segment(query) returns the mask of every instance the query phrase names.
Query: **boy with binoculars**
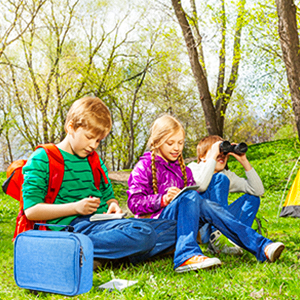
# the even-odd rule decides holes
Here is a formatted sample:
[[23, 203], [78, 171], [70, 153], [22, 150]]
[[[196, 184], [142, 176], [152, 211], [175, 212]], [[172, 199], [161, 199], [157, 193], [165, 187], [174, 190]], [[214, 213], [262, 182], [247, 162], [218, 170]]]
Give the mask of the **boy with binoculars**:
[[[249, 162], [246, 156], [247, 146], [245, 143], [235, 144], [225, 141], [220, 136], [212, 135], [204, 138], [198, 143], [197, 150], [197, 163], [193, 162], [188, 165], [192, 172], [196, 184], [201, 187], [197, 190], [201, 196], [216, 202], [227, 210], [239, 220], [246, 225], [251, 227], [260, 205], [260, 197], [264, 192], [264, 188], [260, 178]], [[202, 243], [209, 243], [208, 248], [212, 253], [225, 253], [235, 255], [242, 255], [242, 249], [233, 244], [229, 246], [227, 238], [209, 224], [205, 224], [199, 232], [198, 240]], [[229, 155], [235, 157], [240, 164], [244, 167], [247, 179], [242, 178], [226, 168]], [[229, 205], [228, 204], [228, 193], [245, 193]]]

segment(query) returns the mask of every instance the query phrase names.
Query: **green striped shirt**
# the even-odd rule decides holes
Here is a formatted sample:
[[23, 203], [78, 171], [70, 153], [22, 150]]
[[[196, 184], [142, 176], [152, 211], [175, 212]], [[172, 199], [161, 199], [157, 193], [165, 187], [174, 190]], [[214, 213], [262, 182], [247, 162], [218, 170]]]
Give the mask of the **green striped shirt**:
[[[111, 199], [115, 199], [111, 183], [105, 184], [102, 177], [99, 191], [96, 187], [95, 188], [93, 174], [87, 158], [81, 158], [59, 149], [64, 159], [64, 177], [58, 194], [55, 200], [54, 204], [61, 204], [75, 202], [79, 201], [90, 196], [100, 198], [101, 202], [96, 212], [97, 213], [102, 213], [107, 211], [108, 207], [106, 202]], [[49, 176], [49, 160], [44, 148], [39, 148], [31, 155], [23, 169], [24, 178], [23, 189], [24, 210], [39, 203], [43, 203], [47, 193]], [[50, 220], [46, 223], [69, 225], [73, 219], [77, 218], [77, 215]], [[101, 166], [108, 179], [108, 174], [107, 169], [102, 160], [100, 158]]]

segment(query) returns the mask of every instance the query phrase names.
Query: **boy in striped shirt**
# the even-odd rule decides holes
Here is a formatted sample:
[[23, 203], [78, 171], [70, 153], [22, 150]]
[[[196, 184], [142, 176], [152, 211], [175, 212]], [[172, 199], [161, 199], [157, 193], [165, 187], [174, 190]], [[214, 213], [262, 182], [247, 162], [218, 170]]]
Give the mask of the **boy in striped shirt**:
[[[43, 148], [39, 148], [32, 154], [27, 163], [23, 168], [24, 179], [23, 190], [24, 209], [26, 216], [29, 220], [46, 220], [50, 224], [72, 225], [76, 231], [88, 235], [94, 244], [94, 254], [95, 258], [114, 259], [129, 257], [130, 261], [135, 263], [159, 253], [173, 249], [175, 244], [176, 222], [172, 221], [147, 219], [142, 220], [132, 219], [121, 219], [90, 222], [90, 216], [96, 213], [105, 213], [110, 214], [123, 212], [115, 198], [111, 183], [105, 183], [102, 177], [99, 190], [95, 187], [93, 174], [87, 158], [98, 146], [101, 140], [109, 134], [112, 124], [110, 113], [108, 109], [100, 99], [95, 97], [85, 97], [74, 102], [67, 115], [65, 126], [66, 136], [63, 141], [56, 145], [63, 156], [64, 162], [64, 178], [54, 204], [48, 204], [44, 202], [48, 187], [49, 173], [49, 162], [47, 154]], [[108, 179], [107, 169], [100, 158], [101, 167]]]

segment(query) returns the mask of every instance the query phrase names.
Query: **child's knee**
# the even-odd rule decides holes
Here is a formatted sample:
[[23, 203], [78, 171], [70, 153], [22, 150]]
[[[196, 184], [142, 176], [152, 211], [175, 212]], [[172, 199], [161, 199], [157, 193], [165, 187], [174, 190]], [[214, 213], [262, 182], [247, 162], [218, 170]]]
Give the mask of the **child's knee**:
[[191, 203], [195, 203], [195, 204], [199, 202], [201, 198], [200, 197], [198, 192], [194, 190], [190, 190], [190, 191], [185, 192], [182, 197], [178, 198], [178, 200], [184, 204], [190, 203], [189, 206]]
[[200, 210], [202, 215], [207, 215], [214, 214], [218, 211], [224, 212], [225, 211], [220, 204], [217, 203], [208, 199], [201, 199], [201, 201], [199, 203]]
[[225, 184], [229, 186], [230, 182], [228, 178], [225, 174], [218, 172], [219, 173], [215, 173], [212, 178], [212, 182], [214, 182], [214, 184], [222, 184], [226, 185]]
[[258, 210], [261, 200], [260, 202], [260, 197], [253, 195], [249, 194], [245, 194], [238, 199], [235, 201], [240, 201], [240, 203], [243, 203], [243, 206], [255, 208]]
[[190, 190], [184, 193], [186, 194], [183, 194], [189, 197], [189, 198], [195, 200], [193, 199], [198, 199], [199, 197], [199, 193], [195, 190]]
[[154, 228], [149, 224], [142, 222], [134, 222], [137, 223], [132, 226], [137, 230], [136, 236], [135, 234], [136, 239], [136, 243], [139, 245], [139, 249], [141, 252], [145, 252], [149, 251], [154, 248], [157, 240], [157, 235]]
[[173, 201], [177, 201], [177, 203], [174, 203], [180, 211], [188, 216], [192, 213], [197, 213], [197, 212], [199, 208], [199, 202], [201, 202], [201, 199], [197, 191], [191, 190], [189, 191], [187, 191], [178, 198]]
[[260, 206], [261, 200], [260, 202], [260, 197], [252, 195], [251, 196], [251, 201], [254, 207], [256, 207], [258, 209]]

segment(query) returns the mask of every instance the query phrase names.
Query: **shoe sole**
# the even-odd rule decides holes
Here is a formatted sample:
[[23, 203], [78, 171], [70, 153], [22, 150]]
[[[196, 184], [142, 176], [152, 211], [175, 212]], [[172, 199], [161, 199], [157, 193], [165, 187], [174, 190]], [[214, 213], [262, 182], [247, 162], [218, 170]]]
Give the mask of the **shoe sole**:
[[273, 254], [272, 258], [273, 259], [269, 261], [271, 262], [275, 262], [280, 256], [285, 247], [283, 244], [281, 245], [277, 248]]
[[217, 267], [221, 265], [222, 264], [220, 260], [219, 262], [213, 262], [207, 263], [203, 262], [201, 263], [188, 265], [181, 267], [179, 267], [176, 269], [175, 270], [176, 273], [181, 273], [185, 272], [194, 271], [202, 269], [212, 269]]

